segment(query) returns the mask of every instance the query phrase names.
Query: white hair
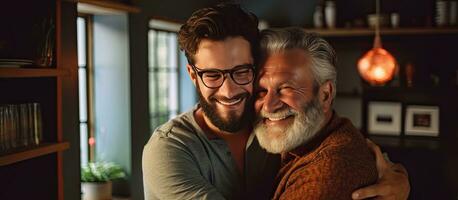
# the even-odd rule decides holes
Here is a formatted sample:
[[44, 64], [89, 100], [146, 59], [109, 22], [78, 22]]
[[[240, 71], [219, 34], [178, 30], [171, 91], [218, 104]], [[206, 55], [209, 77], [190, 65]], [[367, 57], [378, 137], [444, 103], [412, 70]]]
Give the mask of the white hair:
[[329, 80], [333, 86], [332, 97], [333, 101], [336, 94], [336, 78], [337, 74], [335, 66], [336, 58], [336, 54], [334, 48], [325, 40], [316, 34], [307, 32], [301, 28], [295, 27], [289, 27], [287, 28], [275, 28], [263, 30], [261, 33], [260, 48], [261, 48], [262, 56], [267, 56], [273, 53], [281, 52], [287, 50], [296, 48], [305, 50], [311, 58], [311, 67], [315, 83], [320, 86]]

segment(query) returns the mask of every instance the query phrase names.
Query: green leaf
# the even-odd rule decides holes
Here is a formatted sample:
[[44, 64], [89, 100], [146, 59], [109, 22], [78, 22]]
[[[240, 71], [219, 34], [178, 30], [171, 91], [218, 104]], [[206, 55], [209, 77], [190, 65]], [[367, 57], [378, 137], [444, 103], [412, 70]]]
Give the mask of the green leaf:
[[124, 178], [126, 175], [123, 169], [118, 165], [112, 162], [91, 162], [81, 167], [81, 181], [84, 182], [105, 182], [110, 181], [116, 179]]

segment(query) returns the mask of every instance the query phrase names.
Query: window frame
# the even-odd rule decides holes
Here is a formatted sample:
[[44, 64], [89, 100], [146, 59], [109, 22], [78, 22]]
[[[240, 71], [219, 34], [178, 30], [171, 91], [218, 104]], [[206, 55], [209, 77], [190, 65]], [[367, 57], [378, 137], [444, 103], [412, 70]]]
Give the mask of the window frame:
[[82, 68], [86, 68], [86, 93], [87, 111], [86, 109], [87, 117], [87, 121], [79, 121], [80, 124], [85, 123], [87, 127], [88, 135], [87, 141], [88, 147], [88, 162], [92, 162], [95, 161], [95, 151], [96, 145], [94, 142], [91, 146], [91, 138], [95, 138], [94, 121], [94, 86], [93, 53], [93, 14], [78, 13], [78, 18], [83, 18], [85, 21], [85, 36], [86, 40], [85, 43], [86, 51], [85, 49], [86, 55], [86, 64], [84, 67], [80, 67], [78, 63], [78, 69]]
[[[168, 120], [173, 111], [174, 115], [179, 115], [182, 110], [180, 101], [181, 97], [181, 89], [180, 85], [182, 76], [181, 78], [180, 68], [183, 64], [180, 60], [180, 50], [177, 42], [177, 47], [175, 52], [176, 56], [176, 66], [174, 69], [167, 67], [161, 67], [158, 65], [150, 63], [150, 57], [151, 50], [149, 44], [148, 47], [148, 86], [151, 86], [151, 81], [150, 76], [153, 72], [156, 82], [159, 78], [158, 74], [164, 72], [168, 74], [172, 73], [176, 74], [176, 104], [176, 110], [172, 110], [167, 107], [167, 112], [163, 113], [159, 111], [155, 113], [151, 112], [152, 108], [151, 109], [152, 94], [149, 93], [149, 113], [149, 119], [150, 125], [153, 130], [159, 125], [161, 124], [161, 117], [167, 117]], [[168, 34], [172, 33], [178, 35], [178, 29], [174, 29], [178, 26], [173, 27], [176, 22], [166, 20], [158, 19], [150, 19], [149, 23], [148, 32], [148, 36], [151, 31], [156, 31], [156, 41], [157, 41], [158, 33], [162, 32]], [[159, 22], [167, 25], [163, 28], [151, 25], [155, 22]], [[159, 94], [159, 88], [158, 84], [154, 84], [154, 91]], [[157, 95], [155, 102], [159, 102], [160, 97]], [[155, 49], [157, 49], [157, 42], [153, 45], [155, 45]], [[156, 121], [153, 124], [153, 120], [158, 120]], [[150, 42], [149, 40], [150, 38], [148, 37], [148, 43]], [[151, 92], [151, 89], [148, 90]], [[155, 60], [157, 61], [157, 57]], [[172, 24], [172, 26], [169, 25]]]

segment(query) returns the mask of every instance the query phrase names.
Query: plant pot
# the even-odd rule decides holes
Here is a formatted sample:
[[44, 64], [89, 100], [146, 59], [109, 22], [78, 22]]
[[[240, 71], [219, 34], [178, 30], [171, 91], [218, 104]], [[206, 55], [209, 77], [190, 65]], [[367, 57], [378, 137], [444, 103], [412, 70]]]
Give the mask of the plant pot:
[[106, 182], [101, 182], [103, 183], [95, 182], [83, 182], [81, 183], [82, 197], [83, 200], [111, 200], [112, 198], [112, 183], [113, 182], [110, 181]]

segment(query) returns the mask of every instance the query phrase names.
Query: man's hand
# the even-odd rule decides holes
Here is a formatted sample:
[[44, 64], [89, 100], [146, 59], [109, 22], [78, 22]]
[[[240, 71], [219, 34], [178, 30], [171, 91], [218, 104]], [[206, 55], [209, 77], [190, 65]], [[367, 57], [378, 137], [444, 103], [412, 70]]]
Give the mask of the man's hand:
[[366, 140], [370, 149], [374, 152], [376, 159], [376, 166], [379, 174], [379, 178], [376, 184], [372, 185], [356, 190], [352, 195], [352, 199], [362, 199], [374, 197], [378, 200], [405, 200], [409, 197], [410, 188], [407, 170], [400, 164], [395, 164], [391, 162], [386, 160], [382, 154], [380, 148], [370, 140]]

